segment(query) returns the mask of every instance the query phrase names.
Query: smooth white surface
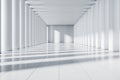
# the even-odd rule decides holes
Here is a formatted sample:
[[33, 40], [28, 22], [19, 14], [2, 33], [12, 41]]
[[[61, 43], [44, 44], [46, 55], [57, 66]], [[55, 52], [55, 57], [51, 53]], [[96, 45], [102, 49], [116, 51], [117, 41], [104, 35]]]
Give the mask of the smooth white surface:
[[68, 26], [70, 25], [66, 26], [68, 25], [64, 26], [61, 26], [63, 25], [59, 26], [55, 25], [57, 26], [48, 26], [48, 42], [51, 43], [73, 43], [73, 37], [74, 33], [73, 30], [73, 26]]
[[29, 31], [29, 5], [27, 4], [25, 4], [25, 47], [29, 47], [29, 34], [30, 36]]
[[114, 14], [113, 12], [114, 20], [114, 27], [112, 28], [113, 30], [113, 51], [120, 51], [120, 44], [119, 46], [120, 42], [120, 33], [119, 35], [120, 31], [120, 22], [119, 24], [120, 20], [120, 17], [119, 19], [120, 15], [120, 9], [119, 11], [120, 7], [120, 1], [119, 0], [115, 0], [113, 5], [114, 7], [114, 12], [113, 10]]
[[12, 0], [1, 0], [1, 50], [4, 51], [11, 50], [12, 48]]
[[[1, 51], [1, 5], [0, 7], [0, 53]], [[0, 6], [1, 4], [1, 0], [0, 1]]]
[[110, 24], [109, 31], [109, 47], [111, 51], [119, 51], [119, 36], [120, 38], [119, 33], [119, 18], [118, 17], [120, 16], [119, 11], [119, 1], [118, 0], [114, 1], [115, 0], [109, 0], [109, 9], [110, 7], [109, 12], [110, 12], [109, 21], [110, 21], [109, 24], [110, 22], [109, 26]]
[[29, 34], [29, 46], [32, 46], [32, 10], [33, 9], [29, 8], [29, 32], [28, 30]]
[[20, 31], [19, 33], [20, 29], [20, 13], [19, 15], [20, 11], [20, 3], [19, 5], [20, 1], [21, 0], [12, 0], [12, 49], [15, 50], [20, 48]]
[[76, 44], [54, 44], [50, 43], [52, 44], [44, 44], [30, 48], [23, 49], [19, 51], [9, 52], [9, 54], [7, 53], [0, 54], [1, 57], [0, 62], [1, 60], [0, 69], [0, 80], [43, 80], [120, 80], [120, 75], [119, 77], [120, 71], [120, 53], [118, 53], [108, 52], [107, 50], [103, 50], [91, 48], [89, 47], [83, 46]]
[[35, 45], [35, 39], [34, 41], [35, 37], [35, 35], [34, 37], [35, 33], [34, 29], [36, 28], [34, 28], [35, 22], [35, 15], [33, 11], [32, 12], [32, 36], [31, 34], [32, 38], [32, 46]]
[[25, 4], [24, 0], [20, 0], [20, 48], [24, 48], [25, 46]]
[[104, 18], [105, 16], [104, 20], [106, 24], [105, 23], [104, 32], [104, 41], [105, 39], [104, 43], [105, 47], [104, 45], [104, 49], [109, 49], [109, 0], [105, 0], [104, 3], [105, 1], [104, 6], [105, 4], [104, 14], [105, 12]]
[[27, 0], [27, 2], [25, 2], [31, 4], [31, 6], [30, 4], [31, 8], [35, 9], [33, 10], [40, 14], [41, 18], [48, 24], [46, 25], [72, 25], [76, 23], [80, 17], [84, 12], [85, 11], [87, 11], [86, 8], [92, 7], [89, 5], [94, 3], [94, 0]]
[[32, 17], [32, 26], [31, 24], [32, 28], [31, 27], [32, 31], [31, 31], [29, 36], [31, 36], [31, 42], [32, 44], [30, 45], [37, 45], [42, 44], [47, 42], [47, 25], [46, 24], [41, 18], [38, 14], [35, 14], [37, 13], [32, 11], [31, 15], [32, 13], [31, 17], [32, 15], [31, 19]]

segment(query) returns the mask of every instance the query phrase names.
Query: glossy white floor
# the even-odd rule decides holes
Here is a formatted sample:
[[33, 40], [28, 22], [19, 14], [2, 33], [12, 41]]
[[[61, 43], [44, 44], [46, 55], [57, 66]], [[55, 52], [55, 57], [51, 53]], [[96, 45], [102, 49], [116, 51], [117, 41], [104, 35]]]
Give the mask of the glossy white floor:
[[26, 49], [18, 51], [10, 52], [5, 53], [0, 55], [1, 56], [0, 61], [1, 61], [0, 68], [0, 80], [120, 80], [120, 54], [118, 53], [109, 52], [107, 51], [94, 49], [86, 47], [81, 45], [65, 44], [42, 44], [42, 45]]

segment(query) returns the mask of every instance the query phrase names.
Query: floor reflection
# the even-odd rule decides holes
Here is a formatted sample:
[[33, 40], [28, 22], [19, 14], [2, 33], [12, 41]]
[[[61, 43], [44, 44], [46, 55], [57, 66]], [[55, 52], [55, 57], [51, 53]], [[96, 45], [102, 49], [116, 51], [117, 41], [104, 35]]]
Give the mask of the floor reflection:
[[[113, 80], [114, 76], [114, 74], [112, 78], [108, 76], [111, 75], [113, 74], [111, 73], [119, 74], [120, 74], [120, 55], [119, 52], [109, 52], [106, 50], [104, 50], [89, 48], [86, 46], [70, 44], [44, 44], [42, 45], [26, 49], [23, 49], [18, 51], [8, 52], [0, 54], [0, 63], [1, 61], [0, 68], [0, 80], [15, 80], [18, 78], [14, 76], [16, 76], [18, 72], [20, 76], [24, 76], [24, 77], [21, 77], [20, 80], [41, 80], [39, 79], [46, 80], [67, 80], [67, 79], [72, 80]], [[106, 69], [107, 67], [108, 71], [106, 75], [106, 77], [103, 76], [102, 75], [103, 79], [99, 78], [103, 73], [104, 75], [104, 69]], [[101, 72], [92, 73], [94, 72], [94, 69], [101, 69]], [[116, 75], [114, 80], [120, 80], [120, 77]], [[70, 73], [68, 72], [72, 72], [77, 73], [76, 75]], [[68, 69], [72, 69], [69, 71], [64, 70], [67, 68]], [[116, 64], [118, 66], [119, 64], [119, 67], [116, 68]], [[79, 75], [77, 74], [82, 75], [84, 76], [78, 76]], [[39, 77], [41, 76], [46, 76], [44, 77]], [[57, 77], [53, 76], [56, 75], [57, 75]], [[36, 73], [40, 73], [39, 75]], [[77, 71], [82, 70], [79, 72]], [[55, 74], [53, 75], [51, 76], [52, 75], [50, 74]], [[50, 72], [47, 71], [51, 70], [50, 71]], [[51, 73], [54, 72], [56, 72], [55, 73]], [[36, 72], [39, 71], [41, 72]], [[15, 75], [10, 75], [13, 74]], [[51, 75], [50, 79], [49, 78]], [[27, 75], [25, 76], [23, 75]], [[89, 68], [86, 68], [87, 67]], [[37, 77], [34, 77], [35, 76]]]

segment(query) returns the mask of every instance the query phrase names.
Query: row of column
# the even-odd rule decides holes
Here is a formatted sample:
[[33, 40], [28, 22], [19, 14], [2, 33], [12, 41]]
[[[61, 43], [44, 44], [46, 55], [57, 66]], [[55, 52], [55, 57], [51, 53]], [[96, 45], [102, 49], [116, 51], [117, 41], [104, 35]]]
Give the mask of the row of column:
[[93, 47], [99, 48], [112, 51], [119, 51], [120, 49], [119, 47], [120, 43], [120, 22], [119, 24], [120, 20], [120, 1], [118, 0], [99, 0], [93, 5], [92, 5], [90, 9], [85, 13], [83, 15], [80, 19], [75, 25], [74, 29], [75, 35], [75, 41], [73, 42], [83, 44], [88, 46]]
[[[0, 39], [1, 45], [0, 44], [1, 48], [0, 47], [1, 51], [15, 50], [23, 48], [28, 47], [34, 46], [39, 44], [43, 42], [40, 41], [42, 37], [41, 36], [41, 28], [44, 28], [44, 34], [43, 32], [44, 37], [45, 35], [46, 30], [45, 32], [46, 27], [45, 23], [41, 20], [40, 16], [33, 11], [29, 4], [25, 3], [25, 0], [1, 0], [1, 19], [0, 17], [1, 21], [0, 20], [1, 24], [1, 35]], [[45, 38], [44, 39], [45, 41]]]

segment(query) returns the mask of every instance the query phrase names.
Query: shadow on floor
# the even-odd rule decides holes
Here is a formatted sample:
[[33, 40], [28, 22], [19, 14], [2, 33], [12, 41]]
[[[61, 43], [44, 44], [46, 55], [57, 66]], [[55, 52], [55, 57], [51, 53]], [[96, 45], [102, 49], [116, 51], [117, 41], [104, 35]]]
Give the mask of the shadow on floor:
[[[69, 57], [73, 56], [73, 59], [66, 59], [66, 57], [64, 56], [62, 56], [58, 58], [60, 60], [55, 61], [57, 60], [51, 61], [39, 62], [35, 62], [31, 63], [33, 62], [30, 63], [22, 64], [23, 63], [19, 64], [11, 64], [3, 66], [0, 66], [0, 72], [6, 72], [11, 71], [22, 70], [36, 68], [40, 68], [54, 66], [66, 65], [70, 64], [74, 64], [79, 63], [79, 64], [87, 62], [94, 62], [104, 60], [108, 60], [112, 58], [112, 59], [116, 59], [120, 58], [120, 54], [118, 53], [111, 53], [113, 54], [111, 57], [108, 52], [104, 53], [100, 53], [102, 54], [106, 56], [99, 56], [101, 55], [97, 56], [94, 54], [90, 54], [91, 56], [84, 58], [74, 58], [75, 55], [72, 55]], [[67, 60], [62, 60], [61, 57], [65, 57], [63, 58]], [[108, 54], [109, 55], [106, 55], [104, 54]]]

